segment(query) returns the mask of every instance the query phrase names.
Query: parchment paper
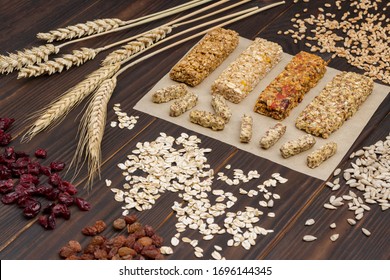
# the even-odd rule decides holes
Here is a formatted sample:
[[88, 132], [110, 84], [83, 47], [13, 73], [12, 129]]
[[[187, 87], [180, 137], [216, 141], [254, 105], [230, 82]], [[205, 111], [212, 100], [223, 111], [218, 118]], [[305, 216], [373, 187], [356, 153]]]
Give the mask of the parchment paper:
[[[390, 87], [375, 83], [373, 92], [367, 99], [356, 114], [326, 140], [315, 136], [317, 142], [314, 148], [285, 160], [280, 154], [279, 148], [286, 141], [297, 138], [306, 133], [295, 127], [295, 120], [299, 114], [310, 102], [339, 71], [328, 67], [325, 75], [319, 82], [316, 87], [310, 90], [299, 105], [292, 110], [289, 117], [282, 121], [287, 127], [286, 133], [274, 146], [267, 150], [261, 149], [258, 142], [268, 128], [275, 125], [278, 121], [254, 112], [253, 108], [258, 96], [263, 90], [283, 69], [292, 58], [290, 54], [283, 53], [282, 60], [239, 105], [228, 102], [233, 114], [231, 119], [223, 131], [214, 131], [189, 122], [189, 111], [178, 117], [169, 117], [169, 108], [172, 102], [161, 104], [156, 104], [151, 101], [152, 94], [157, 90], [176, 83], [170, 79], [168, 73], [136, 104], [135, 109], [221, 141], [294, 170], [325, 181], [332, 173], [359, 135], [378, 107], [390, 91]], [[205, 110], [213, 112], [211, 105], [211, 84], [219, 75], [252, 41], [241, 37], [239, 45], [233, 53], [208, 77], [199, 85], [189, 89], [199, 95], [199, 104], [193, 109]], [[338, 146], [337, 153], [317, 168], [311, 170], [306, 164], [307, 155], [329, 141], [335, 141]], [[252, 115], [254, 123], [253, 135], [250, 143], [244, 144], [239, 141], [240, 124], [241, 116], [245, 113]]]

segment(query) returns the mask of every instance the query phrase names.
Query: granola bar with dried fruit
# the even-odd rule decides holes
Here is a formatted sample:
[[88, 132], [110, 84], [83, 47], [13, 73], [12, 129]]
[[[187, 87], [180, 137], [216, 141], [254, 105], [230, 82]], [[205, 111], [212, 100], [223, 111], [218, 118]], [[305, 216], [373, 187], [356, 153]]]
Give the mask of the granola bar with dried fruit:
[[314, 146], [316, 142], [315, 138], [311, 135], [310, 134], [306, 134], [296, 139], [291, 140], [283, 144], [280, 149], [281, 154], [284, 158], [288, 158], [292, 156], [296, 155], [307, 150], [308, 150]]
[[194, 110], [190, 112], [190, 120], [191, 122], [202, 126], [206, 128], [210, 128], [213, 130], [223, 130], [225, 125], [225, 122], [223, 118], [210, 112], [197, 110]]
[[277, 44], [261, 38], [256, 38], [250, 46], [240, 54], [238, 58], [229, 65], [219, 76], [212, 85], [212, 93], [222, 94], [228, 101], [235, 103], [240, 103], [272, 69], [281, 59], [283, 51], [281, 46]]
[[259, 143], [261, 148], [265, 149], [269, 149], [271, 147], [283, 136], [286, 131], [286, 126], [279, 122], [274, 126], [268, 129], [265, 133], [263, 137], [261, 138]]
[[371, 78], [352, 72], [342, 72], [334, 77], [300, 114], [295, 123], [296, 127], [306, 132], [316, 136], [320, 136], [327, 139], [331, 134], [342, 126], [346, 120], [347, 120], [355, 114], [361, 105], [373, 91], [374, 82]]
[[264, 90], [259, 96], [255, 105], [254, 110], [256, 112], [273, 118], [279, 120], [283, 120], [290, 114], [291, 110], [297, 106], [299, 102], [301, 102], [307, 92], [316, 85], [326, 72], [326, 62], [321, 58], [319, 56], [302, 51], [292, 58], [285, 68]]
[[181, 83], [179, 84], [171, 85], [158, 90], [152, 94], [152, 102], [157, 103], [165, 103], [175, 99], [177, 99], [184, 96], [188, 92], [188, 88], [185, 84]]
[[201, 41], [192, 48], [187, 55], [178, 62], [171, 70], [169, 75], [172, 80], [185, 83], [190, 86], [195, 86], [199, 84], [225, 60], [234, 50], [238, 46], [239, 38], [238, 33], [232, 30], [220, 28], [216, 28], [207, 33], [201, 40]]
[[337, 149], [337, 144], [334, 142], [329, 142], [324, 145], [307, 156], [307, 163], [308, 167], [312, 168], [316, 168], [317, 167], [325, 161], [336, 153]]

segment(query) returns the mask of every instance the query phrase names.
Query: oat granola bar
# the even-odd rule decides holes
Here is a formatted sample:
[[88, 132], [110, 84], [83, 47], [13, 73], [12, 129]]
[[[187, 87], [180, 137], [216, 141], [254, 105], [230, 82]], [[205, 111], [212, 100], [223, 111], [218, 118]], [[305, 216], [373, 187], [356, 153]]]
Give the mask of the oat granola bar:
[[196, 106], [198, 101], [198, 95], [195, 94], [191, 92], [188, 92], [187, 94], [180, 98], [174, 101], [173, 103], [170, 107], [170, 111], [169, 115], [173, 117], [176, 117], [182, 115], [182, 114]]
[[225, 125], [224, 119], [221, 117], [211, 113], [211, 112], [202, 111], [198, 110], [194, 110], [190, 112], [190, 120], [191, 122], [202, 126], [206, 128], [210, 128], [213, 130], [223, 130]]
[[289, 115], [291, 110], [297, 106], [307, 92], [316, 85], [318, 81], [322, 78], [326, 71], [326, 62], [321, 58], [319, 56], [302, 51], [292, 58], [285, 68], [264, 90], [259, 96], [255, 105], [254, 110], [256, 112], [273, 118], [279, 120], [283, 120]]
[[238, 58], [229, 65], [219, 76], [214, 82], [211, 89], [213, 93], [221, 94], [229, 101], [235, 103], [240, 103], [270, 71], [281, 59], [283, 51], [281, 46], [277, 44], [261, 38], [256, 38], [250, 46], [240, 54]]
[[223, 118], [225, 122], [225, 124], [228, 123], [232, 115], [231, 109], [229, 107], [224, 97], [218, 94], [213, 94], [211, 104], [216, 114], [217, 115]]
[[216, 28], [205, 35], [198, 44], [194, 46], [195, 47], [170, 70], [170, 78], [175, 81], [186, 83], [187, 85], [194, 86], [198, 85], [230, 55], [238, 45], [239, 37], [238, 33], [232, 30], [220, 28]]
[[331, 134], [342, 126], [346, 120], [347, 120], [355, 114], [361, 105], [372, 92], [374, 83], [371, 78], [352, 72], [342, 72], [335, 76], [324, 88], [299, 115], [295, 123], [296, 127], [309, 133], [316, 136], [320, 136], [327, 139]]
[[337, 144], [334, 142], [329, 142], [324, 145], [307, 156], [307, 163], [308, 167], [312, 168], [316, 168], [326, 160], [335, 154], [337, 150]]
[[297, 139], [291, 140], [282, 145], [280, 149], [281, 154], [284, 158], [288, 158], [292, 156], [296, 155], [307, 150], [308, 150], [314, 146], [316, 142], [315, 138], [311, 135], [307, 134], [302, 136]]
[[177, 99], [183, 96], [188, 92], [188, 88], [185, 84], [181, 83], [165, 87], [154, 92], [152, 96], [152, 102], [157, 103], [165, 103], [175, 99]]
[[275, 126], [268, 129], [265, 134], [260, 140], [260, 147], [264, 149], [267, 149], [271, 147], [283, 136], [286, 131], [286, 126], [279, 122]]
[[253, 120], [252, 116], [244, 114], [241, 119], [240, 141], [242, 143], [249, 143], [252, 137], [253, 124]]

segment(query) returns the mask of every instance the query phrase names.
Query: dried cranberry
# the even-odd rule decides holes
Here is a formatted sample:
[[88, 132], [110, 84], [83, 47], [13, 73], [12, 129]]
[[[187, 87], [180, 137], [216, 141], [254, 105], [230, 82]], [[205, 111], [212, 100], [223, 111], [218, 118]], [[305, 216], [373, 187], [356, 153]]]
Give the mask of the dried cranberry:
[[57, 204], [52, 207], [52, 212], [55, 216], [56, 217], [62, 217], [67, 220], [70, 218], [70, 211], [66, 205], [62, 204]]
[[52, 188], [45, 192], [45, 196], [48, 200], [55, 201], [57, 199], [58, 195], [60, 192], [59, 190], [55, 188]]
[[13, 190], [14, 186], [14, 183], [12, 179], [7, 179], [9, 180], [0, 180], [0, 193], [3, 194], [7, 193]]
[[20, 195], [15, 192], [11, 192], [2, 196], [1, 201], [5, 204], [12, 204], [16, 202], [19, 197], [19, 196]]
[[29, 156], [26, 152], [20, 151], [15, 151], [15, 155], [16, 159], [22, 158], [25, 157], [29, 157]]
[[73, 204], [74, 200], [74, 198], [69, 194], [65, 192], [61, 192], [63, 193], [59, 193], [58, 197], [58, 201], [63, 204], [67, 206], [69, 206]]
[[40, 185], [37, 187], [36, 188], [36, 194], [44, 196], [53, 188], [52, 186], [45, 184], [44, 185]]
[[51, 215], [44, 216], [40, 216], [38, 220], [39, 223], [43, 228], [48, 229], [54, 229], [56, 225], [55, 220], [55, 218], [53, 214], [49, 214]]
[[16, 159], [16, 155], [15, 152], [14, 147], [7, 147], [5, 148], [4, 149], [4, 154], [5, 158], [10, 159], [16, 160], [14, 159]]
[[40, 211], [41, 207], [41, 203], [40, 202], [35, 200], [34, 202], [29, 202], [31, 203], [27, 204], [23, 211], [23, 214], [28, 218], [32, 218], [36, 216], [37, 216]]
[[74, 200], [74, 201], [80, 210], [85, 211], [89, 211], [91, 208], [91, 206], [88, 202], [81, 198], [77, 197]]
[[12, 176], [11, 170], [4, 165], [0, 165], [0, 180], [3, 180], [10, 179]]
[[51, 185], [56, 187], [60, 185], [61, 181], [62, 181], [60, 176], [56, 173], [52, 174], [49, 177], [49, 184], [51, 184]]
[[52, 209], [56, 204], [53, 202], [50, 203], [42, 209], [42, 212], [45, 214], [50, 214], [52, 213]]
[[26, 195], [19, 195], [19, 198], [17, 200], [17, 204], [20, 208], [24, 208], [30, 204], [35, 202], [36, 200], [31, 197], [32, 196]]
[[21, 157], [17, 159], [13, 165], [12, 163], [12, 167], [20, 169], [21, 168], [26, 168], [30, 162], [30, 159], [27, 157]]
[[47, 157], [47, 151], [44, 149], [39, 148], [39, 150], [38, 148], [35, 152], [35, 156], [38, 158], [42, 158], [43, 159]]
[[50, 165], [51, 170], [57, 172], [62, 171], [65, 167], [65, 163], [63, 162], [51, 162]]
[[12, 118], [0, 118], [0, 129], [6, 131], [12, 124], [15, 120]]
[[40, 173], [40, 164], [37, 162], [31, 162], [33, 163], [29, 163], [27, 167], [27, 172], [32, 175], [38, 176]]
[[39, 179], [38, 177], [31, 174], [22, 174], [20, 178], [20, 184], [26, 184], [31, 183], [35, 185], [39, 183]]
[[77, 190], [75, 186], [70, 183], [66, 181], [62, 181], [58, 187], [59, 190], [63, 192], [65, 192], [71, 195], [73, 195], [77, 193]]
[[51, 175], [51, 171], [50, 167], [44, 166], [41, 165], [40, 168], [40, 173], [44, 175], [49, 176]]
[[48, 221], [48, 229], [54, 229], [56, 227], [56, 223], [54, 214], [52, 213], [53, 214], [49, 214], [47, 219]]
[[0, 146], [7, 146], [11, 141], [11, 135], [12, 134], [6, 133], [2, 130], [0, 130]]

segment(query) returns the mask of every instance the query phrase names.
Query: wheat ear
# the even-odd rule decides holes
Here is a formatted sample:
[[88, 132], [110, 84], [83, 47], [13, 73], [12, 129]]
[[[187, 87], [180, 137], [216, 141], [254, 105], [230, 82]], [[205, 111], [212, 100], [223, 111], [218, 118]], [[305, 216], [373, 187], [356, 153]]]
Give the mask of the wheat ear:
[[90, 188], [96, 175], [100, 176], [101, 156], [101, 146], [106, 122], [107, 110], [107, 105], [115, 88], [117, 80], [115, 76], [113, 78], [105, 80], [95, 92], [82, 118], [79, 129], [79, 140], [75, 155], [72, 161], [77, 163], [77, 165], [82, 162], [82, 158], [84, 154], [88, 164], [88, 185]]
[[38, 39], [47, 40], [45, 41], [50, 42], [64, 40], [68, 40], [82, 37], [104, 32], [117, 28], [126, 24], [126, 22], [116, 18], [107, 18], [105, 19], [99, 19], [91, 21], [87, 21], [86, 23], [81, 23], [63, 28], [59, 28], [45, 33], [38, 33], [37, 36]]
[[43, 109], [34, 114], [33, 117], [38, 116], [36, 120], [22, 138], [22, 142], [30, 141], [33, 137], [47, 128], [51, 128], [57, 124], [76, 106], [89, 95], [96, 90], [96, 89], [102, 82], [111, 77], [119, 70], [120, 66], [119, 64], [115, 64], [103, 67], [102, 67], [88, 75], [85, 79], [64, 93], [63, 95]]
[[81, 50], [73, 50], [71, 54], [66, 54], [54, 59], [39, 63], [35, 65], [30, 65], [21, 69], [18, 74], [18, 78], [36, 77], [44, 74], [51, 75], [58, 72], [62, 72], [64, 69], [67, 70], [74, 65], [78, 66], [86, 62], [95, 58], [95, 57], [103, 48], [94, 49], [90, 48], [81, 48]]
[[30, 65], [48, 60], [50, 54], [58, 53], [59, 48], [51, 44], [47, 44], [20, 51], [15, 52], [17, 53], [11, 53], [7, 56], [1, 56], [0, 61], [0, 71], [3, 75], [3, 73], [11, 73], [12, 71], [21, 69], [24, 66]]
[[106, 65], [113, 64], [123, 61], [127, 59], [136, 53], [148, 48], [157, 42], [163, 39], [172, 31], [172, 27], [168, 26], [164, 26], [159, 28], [158, 28], [147, 33], [133, 41], [129, 42], [120, 49], [116, 50], [112, 52], [102, 61], [102, 65]]

